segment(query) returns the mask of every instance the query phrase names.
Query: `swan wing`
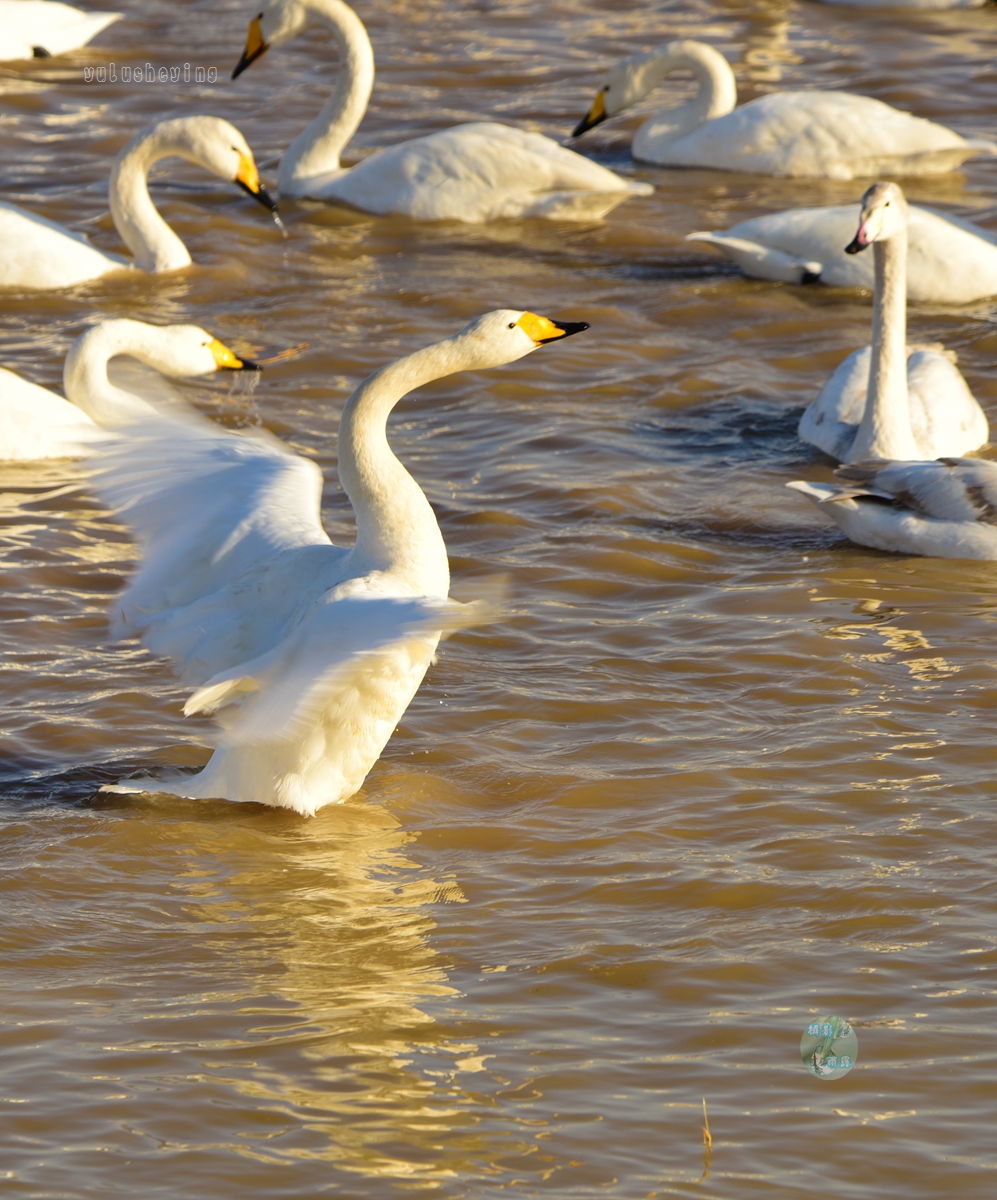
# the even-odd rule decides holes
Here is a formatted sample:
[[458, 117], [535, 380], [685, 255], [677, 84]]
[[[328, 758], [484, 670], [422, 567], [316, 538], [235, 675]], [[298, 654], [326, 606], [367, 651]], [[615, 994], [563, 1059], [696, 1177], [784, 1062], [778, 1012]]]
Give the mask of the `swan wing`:
[[920, 349], [911, 353], [908, 359], [908, 389], [911, 427], [916, 446], [925, 459], [963, 455], [979, 448], [987, 442], [989, 433], [987, 418], [958, 369], [944, 353], [930, 349]]
[[28, 461], [53, 458], [74, 457], [88, 453], [102, 436], [90, 417], [68, 401], [54, 393], [22, 378], [13, 372], [0, 367], [0, 461]]
[[0, 0], [0, 61], [33, 58], [36, 46], [55, 56], [83, 46], [110, 24], [119, 19], [123, 14], [111, 12], [88, 13], [68, 5], [48, 0]]
[[352, 729], [369, 719], [371, 709], [391, 709], [390, 733], [416, 688], [406, 689], [398, 712], [391, 696], [378, 697], [380, 691], [396, 692], [389, 660], [406, 659], [422, 663], [416, 687], [440, 636], [486, 619], [481, 603], [463, 604], [444, 598], [335, 594], [324, 595], [286, 638], [268, 653], [212, 677], [188, 699], [184, 713], [213, 712], [234, 704], [238, 707], [224, 717], [223, 746], [304, 739], [318, 722]]
[[72, 286], [130, 266], [123, 257], [107, 254], [91, 245], [83, 235], [71, 232], [56, 223], [13, 205], [0, 202], [0, 287], [21, 287], [46, 290]]
[[842, 461], [847, 459], [865, 408], [871, 360], [871, 347], [866, 347], [852, 353], [840, 364], [802, 415], [798, 431], [801, 439], [816, 446], [832, 457]]
[[[144, 551], [144, 562], [117, 605], [117, 628], [140, 632], [156, 614], [187, 605], [218, 592], [273, 556], [307, 547], [333, 548], [319, 520], [323, 478], [316, 464], [291, 453], [278, 439], [264, 433], [229, 433], [192, 412], [183, 418], [152, 412], [121, 428], [95, 459], [94, 482], [99, 493], [132, 529]], [[244, 595], [241, 603], [252, 605], [252, 595]]]
[[878, 495], [888, 497], [923, 516], [950, 521], [978, 522], [997, 527], [997, 463], [988, 460], [956, 457], [946, 457], [925, 462], [879, 461], [853, 464], [836, 469], [836, 478]]
[[903, 162], [905, 169], [918, 173], [951, 169], [965, 158], [992, 145], [968, 141], [943, 126], [900, 111], [871, 98], [844, 92], [778, 92], [757, 99], [724, 116], [708, 121], [691, 133], [656, 148], [665, 156], [654, 159], [667, 165], [706, 166], [791, 177], [826, 177], [844, 179], [874, 175], [883, 167]]
[[325, 186], [318, 180], [308, 190], [320, 198], [341, 200], [359, 209], [380, 214], [396, 213], [424, 220], [454, 219], [471, 222], [526, 216], [599, 216], [630, 196], [647, 194], [653, 190], [649, 185], [626, 179], [541, 135], [494, 123], [485, 122], [463, 125], [379, 151], [350, 170], [333, 175]]

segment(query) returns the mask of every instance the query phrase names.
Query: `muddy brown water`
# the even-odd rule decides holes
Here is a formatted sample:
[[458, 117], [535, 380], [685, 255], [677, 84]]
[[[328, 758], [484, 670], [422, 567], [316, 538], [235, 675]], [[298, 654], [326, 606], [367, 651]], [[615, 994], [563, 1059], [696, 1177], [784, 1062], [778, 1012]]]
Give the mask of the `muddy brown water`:
[[[302, 350], [270, 367], [253, 393], [213, 381], [185, 392], [223, 422], [265, 424], [327, 470], [324, 518], [334, 539], [351, 539], [351, 514], [336, 481], [335, 429], [345, 396], [366, 373], [498, 305], [591, 322], [590, 332], [499, 370], [453, 377], [401, 402], [390, 436], [437, 508], [459, 590], [503, 571], [513, 586], [510, 619], [451, 639], [359, 796], [310, 820], [250, 806], [97, 796], [98, 784], [141, 767], [204, 763], [212, 725], [180, 716], [184, 694], [163, 662], [108, 637], [104, 615], [136, 552], [71, 463], [1, 467], [4, 697], [0, 1029], [0, 1179], [11, 1198], [500, 1196], [985, 1197], [994, 1189], [994, 840], [997, 575], [994, 565], [889, 557], [850, 546], [783, 483], [796, 477], [829, 478], [830, 464], [795, 440], [796, 416], [844, 354], [868, 338], [869, 296], [748, 281], [684, 234], [789, 206], [856, 199], [862, 186], [635, 167], [626, 149], [640, 112], [599, 127], [580, 148], [658, 189], [591, 227], [520, 221], [487, 227], [419, 225], [305, 203], [284, 205], [287, 241], [249, 198], [181, 163], [156, 169], [153, 198], [190, 247], [197, 266], [174, 275], [0, 298], [0, 362], [55, 387], [67, 345], [95, 319], [114, 316], [199, 323], [247, 355]], [[378, 83], [348, 160], [379, 146], [486, 115], [565, 138], [615, 58], [677, 35], [708, 39], [735, 62], [742, 98], [792, 86], [849, 87], [981, 136], [997, 135], [995, 11], [915, 14], [788, 3], [358, 2], [377, 54]], [[127, 18], [69, 58], [0, 67], [2, 195], [119, 249], [105, 200], [109, 159], [138, 127], [160, 117], [214, 112], [244, 130], [271, 185], [280, 151], [315, 113], [334, 79], [334, 50], [323, 35], [272, 52], [231, 84], [251, 7], [228, 0], [122, 2]], [[913, 311], [911, 336], [953, 347], [975, 393], [997, 422], [995, 304]], [[961, 173], [909, 185], [909, 195], [997, 228], [997, 162], [975, 159]], [[850, 1019], [859, 1037], [859, 1065], [837, 1082], [813, 1079], [798, 1057], [804, 1026], [825, 1012]], [[216, 84], [85, 84], [82, 68], [110, 63], [216, 66]], [[660, 104], [689, 86], [677, 78], [655, 95]], [[704, 1165], [702, 1099], [714, 1142]]]

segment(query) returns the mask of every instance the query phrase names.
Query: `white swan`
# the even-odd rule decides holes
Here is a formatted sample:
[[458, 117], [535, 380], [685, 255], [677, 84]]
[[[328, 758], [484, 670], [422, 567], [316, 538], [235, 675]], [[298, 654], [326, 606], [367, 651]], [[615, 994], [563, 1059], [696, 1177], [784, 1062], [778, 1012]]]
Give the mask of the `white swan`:
[[87, 331], [72, 344], [64, 363], [64, 384], [67, 400], [0, 367], [0, 461], [23, 461], [84, 456], [93, 452], [106, 435], [104, 428], [154, 411], [142, 395], [112, 383], [107, 374], [111, 358], [126, 354], [171, 377], [191, 377], [210, 373], [218, 369], [258, 369], [255, 364], [238, 359], [233, 352], [201, 328], [188, 325], [154, 326], [130, 319], [105, 320]]
[[388, 446], [385, 422], [397, 402], [411, 390], [455, 372], [499, 366], [588, 327], [582, 323], [557, 323], [530, 313], [502, 309], [478, 318], [452, 337], [387, 365], [364, 381], [348, 400], [340, 420], [339, 477], [356, 515], [357, 539], [350, 551], [332, 545], [320, 521], [321, 472], [271, 437], [234, 435], [210, 424], [151, 417], [124, 427], [118, 448], [106, 457], [96, 486], [135, 531], [144, 549], [145, 563], [117, 605], [117, 631], [142, 635], [146, 646], [177, 661], [184, 680], [198, 686], [184, 712], [220, 712], [221, 740], [207, 766], [195, 776], [126, 781], [113, 790], [166, 792], [184, 796], [261, 802], [310, 815], [324, 805], [346, 799], [360, 787], [408, 705], [430, 662], [441, 631], [479, 618], [447, 600], [449, 573], [446, 548], [430, 502]]
[[81, 235], [15, 205], [0, 202], [0, 287], [19, 287], [42, 290], [68, 287], [134, 266], [151, 273], [176, 270], [192, 263], [185, 245], [163, 219], [149, 197], [147, 175], [154, 162], [173, 156], [184, 158], [227, 180], [233, 181], [273, 212], [277, 207], [260, 183], [252, 152], [240, 132], [225, 120], [204, 115], [161, 121], [136, 134], [117, 155], [112, 165], [109, 187], [110, 209], [118, 232], [135, 256], [134, 265], [120, 256], [98, 250]]
[[334, 92], [316, 118], [285, 152], [279, 168], [279, 194], [288, 197], [307, 197], [346, 204], [370, 213], [407, 215], [422, 220], [456, 219], [474, 224], [503, 218], [536, 217], [577, 220], [598, 219], [627, 198], [652, 192], [649, 185], [625, 179], [541, 135], [490, 122], [468, 124], [383, 149], [350, 168], [340, 167], [340, 155], [363, 118], [373, 85], [375, 60], [363, 22], [342, 0], [267, 0], [250, 23], [246, 48], [232, 75], [234, 79], [270, 47], [283, 44], [316, 24], [330, 29], [340, 49], [340, 63]]
[[906, 283], [908, 208], [901, 188], [894, 183], [876, 183], [863, 196], [858, 232], [846, 250], [856, 254], [872, 243], [875, 272], [872, 345], [846, 357], [804, 413], [799, 424], [799, 437], [845, 463], [877, 458], [910, 460], [962, 455], [983, 445], [988, 439], [988, 421], [950, 357], [937, 348], [909, 348], [906, 341]]
[[836, 91], [802, 91], [770, 93], [736, 109], [736, 81], [727, 59], [706, 44], [687, 39], [632, 56], [614, 67], [597, 93], [589, 113], [573, 131], [574, 138], [639, 101], [672, 71], [691, 70], [699, 85], [695, 97], [683, 105], [657, 113], [641, 125], [633, 139], [633, 157], [664, 166], [717, 168], [777, 176], [849, 179], [886, 173], [918, 175], [949, 171], [975, 153], [997, 153], [997, 145], [990, 141], [964, 138], [941, 125], [904, 113], [872, 98]]
[[840, 468], [834, 473], [844, 481], [839, 485], [792, 481], [787, 486], [804, 494], [837, 523], [853, 542], [881, 550], [934, 557], [997, 560], [997, 463], [980, 459], [947, 457], [934, 461], [873, 461]]
[[[870, 257], [847, 255], [844, 249], [855, 228], [861, 206], [847, 205], [788, 210], [755, 218], [733, 225], [728, 231], [692, 232], [685, 240], [712, 243], [738, 265], [749, 277], [792, 283], [818, 282], [829, 286], [872, 289], [875, 275]], [[908, 248], [907, 297], [910, 301], [963, 305], [997, 293], [997, 236], [968, 221], [946, 213], [911, 205]]]
[[60, 55], [83, 46], [110, 24], [121, 18], [122, 14], [113, 12], [88, 12], [51, 0], [0, 0], [0, 62]]

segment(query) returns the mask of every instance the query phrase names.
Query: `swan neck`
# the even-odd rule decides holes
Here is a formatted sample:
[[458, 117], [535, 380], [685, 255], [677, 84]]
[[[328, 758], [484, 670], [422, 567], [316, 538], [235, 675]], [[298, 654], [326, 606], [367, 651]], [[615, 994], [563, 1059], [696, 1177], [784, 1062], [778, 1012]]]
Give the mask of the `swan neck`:
[[135, 417], [137, 410], [146, 411], [151, 407], [138, 397], [115, 387], [108, 378], [108, 363], [115, 356], [126, 353], [149, 363], [155, 360], [155, 348], [150, 341], [155, 332], [139, 322], [122, 319], [104, 322], [90, 329], [73, 344], [66, 356], [63, 379], [66, 397], [101, 426], [113, 426], [128, 422]]
[[873, 244], [875, 278], [870, 373], [866, 404], [853, 449], [852, 460], [879, 458], [910, 460], [920, 458], [911, 429], [907, 377], [906, 306], [907, 229]]
[[634, 141], [634, 151], [639, 154], [641, 144], [650, 140], [659, 144], [685, 136], [709, 121], [725, 115], [735, 108], [737, 101], [736, 81], [729, 63], [721, 54], [703, 43], [684, 41], [671, 44], [650, 57], [645, 68], [646, 74], [640, 85], [640, 97], [646, 95], [670, 74], [682, 70], [691, 70], [697, 84], [697, 92], [691, 100], [676, 107], [663, 110], [650, 118], [638, 131]]
[[400, 399], [414, 389], [469, 366], [452, 338], [389, 364], [364, 381], [349, 398], [342, 416], [339, 435], [339, 477], [356, 515], [357, 529], [356, 553], [369, 569], [379, 569], [409, 578], [412, 586], [427, 594], [446, 594], [450, 583], [446, 549], [434, 512], [421, 488], [390, 449], [386, 430], [387, 418]]
[[172, 154], [182, 153], [186, 148], [178, 147], [154, 127], [137, 135], [118, 154], [112, 166], [109, 185], [109, 198], [112, 217], [119, 234], [130, 250], [139, 269], [152, 273], [178, 269], [189, 265], [192, 261], [184, 244], [164, 220], [152, 202], [149, 194], [147, 176], [153, 163]]
[[312, 22], [324, 24], [331, 30], [339, 49], [339, 65], [334, 90], [317, 116], [293, 142], [285, 153], [280, 164], [278, 184], [281, 195], [291, 196], [307, 194], [308, 182], [316, 177], [339, 171], [341, 154], [357, 129], [365, 113], [374, 83], [374, 55], [365, 27], [353, 10], [339, 0], [307, 0], [306, 6]]

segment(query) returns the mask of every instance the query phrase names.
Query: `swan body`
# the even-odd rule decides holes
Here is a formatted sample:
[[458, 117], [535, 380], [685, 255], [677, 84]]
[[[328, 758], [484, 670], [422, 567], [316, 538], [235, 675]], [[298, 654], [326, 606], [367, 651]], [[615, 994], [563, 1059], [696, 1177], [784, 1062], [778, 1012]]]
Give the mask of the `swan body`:
[[270, 436], [234, 434], [202, 421], [143, 415], [121, 427], [119, 441], [100, 456], [97, 488], [121, 513], [143, 546], [144, 563], [115, 608], [117, 632], [141, 635], [147, 647], [176, 661], [183, 681], [195, 687], [184, 712], [217, 712], [222, 733], [210, 761], [198, 775], [125, 781], [112, 789], [265, 803], [310, 815], [324, 805], [345, 800], [360, 787], [424, 677], [441, 633], [480, 618], [475, 607], [448, 602], [449, 566], [442, 534], [425, 495], [388, 446], [385, 423], [396, 402], [412, 389], [455, 372], [503, 365], [584, 327], [503, 309], [477, 319], [454, 336], [388, 365], [361, 383], [344, 406], [339, 435], [339, 474], [357, 518], [357, 543], [349, 550], [332, 545], [320, 522], [321, 472]]
[[0, 461], [23, 461], [84, 456], [92, 453], [107, 436], [104, 428], [155, 410], [135, 389], [115, 385], [108, 377], [109, 362], [118, 355], [130, 355], [161, 373], [175, 377], [190, 377], [207, 374], [223, 367], [233, 369], [252, 368], [204, 330], [194, 326], [154, 326], [126, 318], [103, 321], [80, 336], [67, 353], [64, 369], [65, 399], [5, 369], [0, 369]]
[[[749, 277], [792, 283], [819, 282], [828, 286], [872, 289], [875, 276], [871, 259], [865, 255], [846, 255], [844, 248], [855, 229], [859, 214], [858, 204], [790, 210], [743, 221], [726, 231], [694, 232], [685, 239], [713, 244], [736, 263]], [[965, 304], [997, 293], [997, 236], [959, 217], [910, 205], [907, 284], [907, 299], [916, 302]]]
[[872, 345], [847, 357], [800, 418], [799, 437], [847, 464], [875, 458], [912, 460], [961, 455], [980, 447], [988, 440], [988, 420], [949, 356], [937, 348], [910, 348], [906, 341], [906, 277], [908, 210], [902, 191], [896, 184], [875, 184], [863, 196], [858, 232], [847, 249], [854, 254], [873, 244], [875, 278]]
[[650, 185], [627, 180], [543, 136], [488, 121], [467, 124], [380, 150], [349, 169], [340, 166], [340, 156], [364, 116], [374, 81], [374, 55], [363, 23], [342, 0], [266, 0], [250, 25], [246, 49], [233, 74], [234, 78], [269, 48], [283, 44], [315, 24], [329, 27], [340, 48], [340, 64], [335, 90], [319, 114], [286, 151], [279, 168], [279, 195], [336, 202], [379, 215], [398, 214], [421, 220], [456, 220], [477, 223], [506, 218], [537, 217], [572, 220], [598, 219], [628, 197], [651, 193]]
[[147, 178], [151, 166], [164, 157], [181, 157], [241, 186], [272, 211], [276, 207], [261, 185], [252, 153], [240, 132], [228, 122], [215, 117], [197, 116], [158, 122], [131, 138], [112, 163], [109, 187], [110, 209], [118, 232], [134, 254], [134, 262], [95, 248], [83, 237], [15, 205], [0, 202], [0, 286], [47, 290], [68, 287], [133, 267], [152, 273], [176, 270], [192, 263], [185, 245], [158, 213], [149, 196]]
[[822, 484], [794, 481], [786, 485], [805, 495], [857, 544], [892, 552], [935, 557], [997, 560], [997, 463], [981, 459], [945, 457], [935, 461], [874, 461], [841, 468], [836, 472], [842, 484]]
[[885, 174], [928, 175], [952, 170], [973, 154], [997, 152], [997, 145], [985, 140], [964, 138], [939, 124], [904, 113], [872, 98], [835, 91], [778, 92], [766, 95], [737, 108], [735, 77], [726, 59], [707, 44], [686, 40], [635, 55], [618, 64], [605, 79], [587, 116], [574, 128], [575, 137], [642, 99], [669, 73], [691, 69], [698, 83], [697, 95], [687, 103], [654, 115], [639, 128], [633, 139], [633, 157], [663, 166], [712, 168], [786, 177], [848, 179]]
[[0, 0], [0, 61], [7, 61], [56, 56], [84, 46], [101, 31], [123, 15], [115, 12], [88, 12], [51, 0]]

